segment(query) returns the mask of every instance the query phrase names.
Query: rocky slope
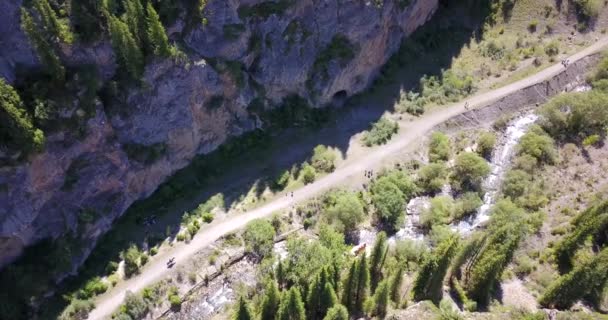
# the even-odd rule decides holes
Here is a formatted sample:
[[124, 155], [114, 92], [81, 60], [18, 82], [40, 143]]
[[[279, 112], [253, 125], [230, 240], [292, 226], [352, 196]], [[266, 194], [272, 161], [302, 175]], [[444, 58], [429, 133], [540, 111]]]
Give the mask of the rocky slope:
[[[171, 174], [187, 165], [194, 156], [211, 152], [229, 138], [263, 125], [252, 109], [253, 101], [261, 101], [265, 108], [276, 106], [287, 96], [298, 95], [315, 107], [335, 104], [367, 87], [382, 65], [398, 47], [401, 40], [427, 21], [437, 8], [438, 0], [387, 1], [337, 0], [316, 0], [280, 1], [274, 4], [272, 14], [259, 10], [270, 3], [257, 0], [210, 0], [205, 8], [207, 24], [188, 29], [180, 19], [168, 29], [172, 39], [183, 43], [189, 62], [159, 61], [148, 64], [144, 77], [145, 86], [129, 92], [124, 106], [109, 106], [96, 102], [96, 115], [87, 120], [85, 137], [62, 131], [48, 135], [45, 151], [30, 158], [26, 164], [0, 167], [0, 266], [10, 263], [28, 246], [46, 238], [59, 236], [71, 231], [77, 232], [80, 242], [90, 247], [133, 202], [149, 195]], [[10, 82], [15, 81], [17, 67], [36, 67], [37, 60], [19, 27], [19, 0], [0, 3], [0, 74]], [[116, 68], [112, 51], [107, 42], [102, 41], [92, 45], [63, 47], [62, 58], [68, 66], [94, 62], [106, 82], [112, 77]], [[107, 112], [117, 108], [127, 108], [127, 112]], [[152, 149], [157, 156], [151, 158], [146, 156]]]

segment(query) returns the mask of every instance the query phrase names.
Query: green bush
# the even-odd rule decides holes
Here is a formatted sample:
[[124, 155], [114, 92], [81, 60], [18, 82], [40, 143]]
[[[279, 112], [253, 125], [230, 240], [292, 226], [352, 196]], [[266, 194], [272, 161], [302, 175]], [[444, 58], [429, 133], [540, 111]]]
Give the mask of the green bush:
[[214, 215], [212, 213], [208, 212], [204, 213], [203, 213], [201, 217], [203, 221], [203, 222], [207, 223], [211, 223], [214, 219]]
[[559, 53], [559, 43], [556, 41], [551, 41], [550, 43], [545, 46], [545, 52], [549, 57], [553, 57], [558, 55]]
[[321, 172], [329, 173], [334, 171], [335, 167], [336, 154], [334, 152], [323, 145], [319, 145], [313, 149], [313, 155], [311, 159], [311, 164], [315, 169], [316, 171]]
[[447, 178], [448, 172], [446, 167], [444, 163], [439, 162], [429, 164], [421, 168], [418, 172], [418, 176], [417, 183], [419, 188], [426, 193], [432, 194], [435, 193], [440, 192], [443, 187], [447, 182]]
[[261, 258], [270, 255], [274, 244], [275, 230], [270, 222], [266, 220], [258, 219], [248, 223], [242, 238], [245, 240], [247, 251]]
[[404, 210], [406, 202], [406, 196], [390, 177], [384, 176], [374, 182], [371, 187], [372, 199], [379, 220], [387, 224], [388, 227], [397, 229], [403, 221], [404, 215]]
[[534, 127], [522, 137], [518, 146], [518, 154], [520, 155], [527, 154], [537, 159], [538, 163], [554, 164], [557, 159], [557, 154], [554, 145], [554, 140], [538, 127]]
[[95, 307], [93, 302], [89, 300], [73, 300], [67, 308], [63, 311], [59, 317], [59, 320], [68, 320], [83, 319], [87, 319], [90, 311], [92, 311]]
[[516, 169], [508, 171], [503, 182], [502, 189], [503, 194], [507, 197], [514, 201], [523, 195], [531, 184], [532, 176], [525, 171]]
[[580, 137], [584, 137], [596, 134], [604, 134], [605, 127], [608, 125], [608, 108], [605, 108], [605, 103], [608, 99], [608, 94], [599, 90], [592, 90], [587, 92], [562, 94], [554, 98], [541, 109], [542, 120], [541, 125], [546, 132], [556, 139], [564, 141], [571, 140], [575, 141]]
[[441, 224], [446, 224], [450, 223], [453, 213], [454, 209], [454, 205], [451, 197], [445, 196], [438, 196], [431, 199], [430, 203], [430, 207], [421, 214], [420, 219], [420, 225], [426, 229], [430, 230], [433, 226]]
[[143, 319], [149, 311], [149, 307], [141, 295], [137, 294], [127, 291], [123, 303], [121, 307], [121, 312], [129, 315], [133, 320], [139, 319]]
[[181, 307], [182, 301], [179, 295], [175, 294], [172, 294], [168, 296], [168, 299], [170, 303], [171, 308], [174, 309], [178, 309]]
[[382, 117], [381, 119], [372, 125], [372, 129], [366, 132], [363, 137], [363, 142], [366, 146], [370, 147], [374, 145], [379, 145], [387, 143], [391, 139], [393, 135], [397, 133], [399, 129], [399, 125], [395, 122]]
[[477, 144], [477, 153], [481, 156], [487, 159], [489, 159], [495, 146], [496, 142], [496, 135], [491, 132], [484, 132], [479, 136]]
[[42, 131], [34, 127], [31, 117], [29, 116], [19, 95], [15, 89], [10, 85], [6, 83], [4, 79], [0, 78], [0, 141], [8, 146], [22, 150], [26, 153], [33, 151], [41, 150], [45, 141], [44, 135]]
[[483, 179], [490, 173], [490, 167], [486, 161], [475, 153], [467, 152], [463, 152], [456, 157], [453, 169], [452, 182], [452, 187], [456, 190], [468, 190], [475, 191], [480, 190]]
[[430, 162], [448, 161], [451, 153], [450, 149], [451, 149], [449, 138], [444, 134], [439, 132], [436, 132], [431, 135], [429, 147], [429, 158]]
[[129, 277], [139, 272], [139, 269], [141, 265], [140, 260], [141, 256], [141, 252], [139, 250], [136, 245], [131, 245], [126, 251], [122, 253], [122, 258], [125, 260], [124, 267], [125, 276]]
[[459, 244], [459, 240], [456, 235], [452, 235], [440, 244], [424, 261], [416, 277], [412, 290], [414, 300], [418, 301], [425, 300], [431, 300], [437, 304], [442, 298], [442, 292], [443, 282], [451, 261], [457, 251]]
[[330, 207], [326, 211], [327, 220], [336, 227], [336, 229], [344, 233], [350, 232], [356, 229], [357, 225], [363, 221], [365, 214], [363, 205], [355, 193], [343, 191], [337, 194]]
[[316, 173], [317, 175], [315, 168], [307, 163], [304, 163], [301, 170], [300, 174], [304, 183], [305, 184], [309, 184], [314, 182], [316, 178]]
[[478, 193], [474, 192], [466, 192], [459, 197], [454, 205], [453, 212], [453, 217], [455, 220], [459, 220], [470, 215], [474, 214], [483, 203], [483, 202]]
[[274, 185], [275, 189], [279, 190], [283, 190], [288, 185], [291, 178], [291, 174], [289, 170], [286, 170], [275, 180]]

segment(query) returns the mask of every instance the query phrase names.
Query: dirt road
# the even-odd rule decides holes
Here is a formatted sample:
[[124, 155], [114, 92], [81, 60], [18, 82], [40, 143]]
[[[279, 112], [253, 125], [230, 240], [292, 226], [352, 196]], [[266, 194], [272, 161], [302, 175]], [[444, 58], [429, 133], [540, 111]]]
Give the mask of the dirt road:
[[[163, 278], [169, 271], [165, 264], [168, 257], [175, 257], [176, 264], [182, 264], [204, 247], [208, 246], [225, 234], [241, 229], [254, 219], [270, 217], [274, 213], [319, 194], [343, 182], [354, 175], [361, 175], [364, 170], [373, 168], [377, 163], [407, 147], [411, 143], [416, 142], [435, 126], [449, 119], [466, 111], [465, 102], [472, 108], [481, 107], [512, 93], [551, 78], [565, 70], [562, 63], [558, 63], [536, 74], [504, 87], [477, 95], [459, 103], [435, 110], [408, 124], [406, 128], [402, 128], [400, 134], [386, 145], [374, 148], [358, 159], [350, 159], [345, 166], [326, 176], [294, 192], [293, 197], [282, 197], [254, 210], [227, 219], [200, 231], [189, 244], [180, 243], [173, 246], [169, 251], [154, 259], [144, 267], [139, 275], [121, 283], [96, 299], [96, 307], [90, 314], [88, 319], [92, 320], [103, 319], [110, 316], [113, 311], [121, 304], [127, 291], [135, 292]], [[569, 58], [571, 63], [590, 55], [596, 53], [608, 45], [608, 37], [604, 37], [594, 44]]]

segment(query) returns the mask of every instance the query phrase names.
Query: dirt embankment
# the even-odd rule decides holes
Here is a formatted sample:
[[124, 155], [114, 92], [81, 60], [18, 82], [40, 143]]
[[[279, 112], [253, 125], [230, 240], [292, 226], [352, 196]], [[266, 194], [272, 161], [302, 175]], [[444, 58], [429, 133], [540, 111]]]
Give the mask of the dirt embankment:
[[468, 129], [491, 126], [494, 121], [502, 116], [516, 113], [528, 110], [544, 103], [554, 96], [560, 93], [570, 91], [581, 85], [585, 84], [587, 74], [596, 66], [602, 55], [598, 53], [587, 57], [573, 63], [563, 72], [556, 76], [550, 79], [510, 94], [481, 108], [469, 111], [454, 117], [436, 127], [435, 130], [439, 130], [448, 133], [453, 133], [464, 129]]

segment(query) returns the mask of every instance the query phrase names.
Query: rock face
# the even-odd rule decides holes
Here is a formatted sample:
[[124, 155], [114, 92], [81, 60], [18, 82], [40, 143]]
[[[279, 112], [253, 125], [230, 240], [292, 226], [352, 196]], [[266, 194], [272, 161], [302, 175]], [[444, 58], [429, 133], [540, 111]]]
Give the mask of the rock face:
[[[0, 267], [19, 256], [24, 248], [46, 238], [55, 237], [77, 230], [82, 242], [91, 246], [134, 201], [147, 197], [168, 177], [185, 166], [197, 155], [211, 152], [229, 138], [260, 127], [260, 121], [248, 107], [256, 97], [269, 109], [287, 96], [298, 95], [315, 107], [335, 103], [366, 88], [392, 53], [397, 50], [401, 40], [430, 18], [438, 6], [438, 0], [385, 1], [379, 6], [376, 1], [347, 0], [283, 0], [276, 2], [253, 0], [209, 0], [205, 12], [207, 24], [185, 29], [181, 20], [168, 29], [173, 39], [183, 39], [188, 49], [188, 62], [158, 61], [147, 65], [142, 87], [128, 93], [125, 104], [118, 106], [104, 106], [97, 101], [96, 115], [88, 120], [85, 137], [76, 138], [69, 132], [57, 132], [48, 136], [45, 151], [32, 157], [22, 165], [0, 168]], [[19, 1], [6, 1], [0, 4], [0, 73], [10, 82], [14, 80], [16, 65], [36, 66], [37, 60], [19, 27]], [[64, 48], [61, 56], [67, 64], [95, 63], [106, 81], [115, 71], [114, 58], [106, 41], [87, 47]], [[141, 160], [141, 153], [156, 149], [157, 157]], [[127, 112], [106, 112], [127, 107]]]

